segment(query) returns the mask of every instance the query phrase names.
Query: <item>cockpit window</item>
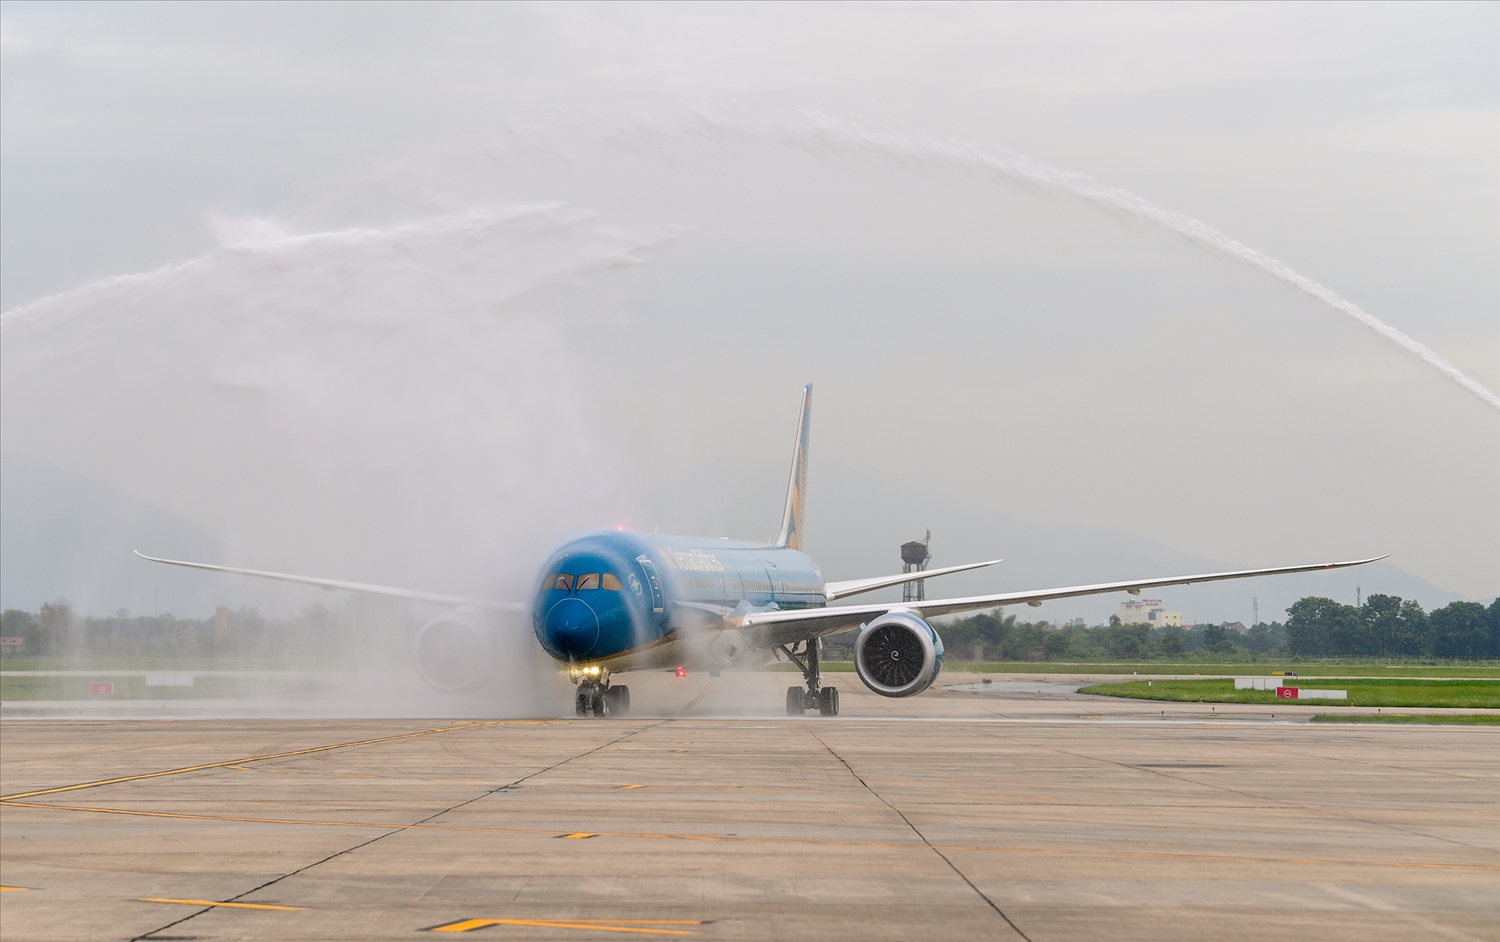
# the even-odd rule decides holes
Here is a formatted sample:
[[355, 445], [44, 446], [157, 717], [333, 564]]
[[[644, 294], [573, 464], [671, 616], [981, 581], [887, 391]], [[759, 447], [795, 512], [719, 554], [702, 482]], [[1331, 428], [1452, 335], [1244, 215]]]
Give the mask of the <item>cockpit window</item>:
[[613, 573], [604, 573], [602, 576], [602, 589], [613, 591], [622, 591], [622, 586], [620, 580]]
[[589, 573], [578, 576], [576, 586], [577, 590], [596, 589], [599, 587], [599, 573]]
[[573, 575], [565, 573], [561, 573], [556, 576], [553, 586], [554, 589], [570, 591], [573, 585]]

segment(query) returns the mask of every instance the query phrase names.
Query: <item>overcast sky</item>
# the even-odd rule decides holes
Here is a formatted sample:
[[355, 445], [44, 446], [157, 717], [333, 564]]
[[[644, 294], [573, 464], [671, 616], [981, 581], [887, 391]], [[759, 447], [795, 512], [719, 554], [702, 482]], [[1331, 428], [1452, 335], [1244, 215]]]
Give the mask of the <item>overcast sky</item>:
[[1284, 281], [1151, 221], [1012, 170], [1059, 167], [1204, 223], [1299, 272], [1422, 343], [1492, 392], [1500, 387], [1500, 5], [1469, 4], [986, 5], [46, 4], [0, 3], [0, 305], [5, 313], [2, 447], [128, 492], [215, 535], [232, 562], [371, 581], [463, 582], [467, 591], [507, 591], [554, 539], [592, 525], [775, 530], [779, 481], [752, 488], [738, 470], [785, 463], [800, 384], [817, 383], [808, 539], [829, 570], [864, 552], [818, 527], [818, 460], [857, 470], [894, 497], [938, 493], [1039, 524], [1115, 528], [1204, 559], [1255, 566], [1391, 553], [1393, 563], [1446, 590], [1483, 599], [1500, 592], [1500, 412], [1424, 362]]

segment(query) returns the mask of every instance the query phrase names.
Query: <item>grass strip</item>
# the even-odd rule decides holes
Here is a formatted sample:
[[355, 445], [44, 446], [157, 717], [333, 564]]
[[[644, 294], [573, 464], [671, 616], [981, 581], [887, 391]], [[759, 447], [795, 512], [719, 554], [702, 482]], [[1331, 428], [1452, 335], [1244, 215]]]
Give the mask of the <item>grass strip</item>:
[[1287, 708], [1298, 707], [1360, 706], [1369, 707], [1426, 707], [1472, 709], [1500, 709], [1500, 680], [1440, 680], [1393, 678], [1351, 678], [1324, 677], [1314, 680], [1293, 681], [1292, 685], [1320, 689], [1347, 689], [1348, 699], [1342, 701], [1281, 699], [1271, 690], [1235, 690], [1233, 679], [1163, 680], [1097, 684], [1081, 688], [1080, 693], [1139, 699], [1181, 702], [1236, 703], [1275, 705]]
[[1381, 714], [1377, 715], [1359, 714], [1316, 714], [1311, 718], [1311, 722], [1330, 723], [1366, 723], [1436, 725], [1493, 725], [1500, 726], [1500, 714]]

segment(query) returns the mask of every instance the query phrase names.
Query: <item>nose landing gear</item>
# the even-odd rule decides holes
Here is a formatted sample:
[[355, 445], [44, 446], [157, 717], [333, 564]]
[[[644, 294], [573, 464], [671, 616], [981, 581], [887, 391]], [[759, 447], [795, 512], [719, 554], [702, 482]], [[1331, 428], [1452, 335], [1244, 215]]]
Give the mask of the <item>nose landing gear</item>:
[[788, 715], [799, 716], [810, 710], [816, 709], [823, 716], [837, 716], [839, 712], [839, 693], [837, 687], [821, 687], [818, 639], [811, 639], [794, 646], [782, 645], [780, 650], [803, 671], [806, 688], [795, 686], [788, 688], [786, 696], [786, 710]]
[[608, 673], [595, 668], [573, 672], [572, 678], [578, 689], [575, 698], [575, 715], [582, 717], [624, 716], [630, 712], [630, 693], [627, 685], [610, 685]]

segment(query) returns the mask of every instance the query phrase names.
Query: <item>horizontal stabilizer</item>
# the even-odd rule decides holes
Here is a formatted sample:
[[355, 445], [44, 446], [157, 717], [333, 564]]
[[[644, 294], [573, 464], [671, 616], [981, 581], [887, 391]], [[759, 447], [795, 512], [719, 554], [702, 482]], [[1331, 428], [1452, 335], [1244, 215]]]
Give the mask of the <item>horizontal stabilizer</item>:
[[930, 570], [881, 577], [825, 583], [825, 598], [829, 601], [867, 592], [943, 575], [987, 567], [1003, 561], [999, 559]]
[[248, 576], [314, 586], [329, 590], [340, 590], [413, 601], [459, 606], [468, 606], [503, 611], [528, 612], [528, 606], [518, 603], [478, 599], [336, 580], [238, 568], [151, 557], [134, 550], [135, 555], [145, 560], [169, 565]]

